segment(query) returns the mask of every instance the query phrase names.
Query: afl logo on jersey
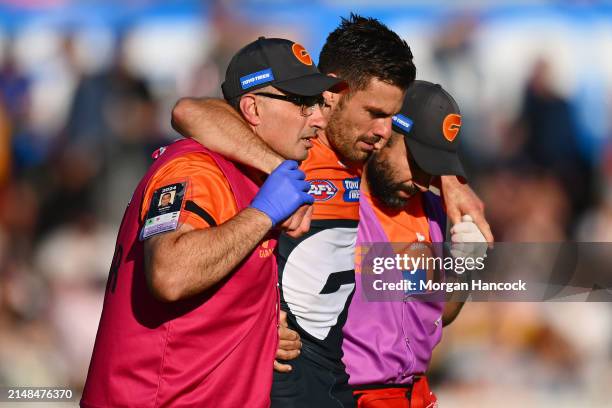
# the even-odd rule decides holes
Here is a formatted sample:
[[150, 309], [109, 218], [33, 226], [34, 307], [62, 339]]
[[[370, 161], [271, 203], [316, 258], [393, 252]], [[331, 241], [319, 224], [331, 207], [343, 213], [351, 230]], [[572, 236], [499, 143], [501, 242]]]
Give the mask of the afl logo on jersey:
[[308, 52], [301, 44], [295, 43], [292, 46], [292, 51], [296, 58], [302, 63], [306, 65], [311, 66], [313, 63], [312, 59]]
[[320, 179], [315, 180], [310, 180], [309, 182], [311, 186], [309, 192], [309, 194], [313, 196], [316, 201], [326, 201], [334, 197], [338, 190], [331, 181]]

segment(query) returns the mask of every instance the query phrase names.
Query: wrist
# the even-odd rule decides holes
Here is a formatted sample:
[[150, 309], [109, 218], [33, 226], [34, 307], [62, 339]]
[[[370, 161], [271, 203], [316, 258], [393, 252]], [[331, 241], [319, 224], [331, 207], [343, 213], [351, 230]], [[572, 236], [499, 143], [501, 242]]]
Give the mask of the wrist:
[[440, 181], [439, 182], [443, 189], [446, 186], [450, 187], [457, 186], [461, 186], [467, 184], [467, 182], [463, 177], [454, 175], [443, 175], [439, 177]]
[[261, 224], [262, 227], [266, 227], [268, 230], [274, 227], [275, 224], [273, 219], [265, 212], [255, 207], [251, 204], [252, 205], [244, 210], [255, 223]]
[[275, 154], [271, 153], [269, 153], [266, 158], [267, 159], [263, 161], [262, 167], [260, 170], [264, 172], [269, 175], [270, 174], [282, 163], [283, 163], [285, 159]]

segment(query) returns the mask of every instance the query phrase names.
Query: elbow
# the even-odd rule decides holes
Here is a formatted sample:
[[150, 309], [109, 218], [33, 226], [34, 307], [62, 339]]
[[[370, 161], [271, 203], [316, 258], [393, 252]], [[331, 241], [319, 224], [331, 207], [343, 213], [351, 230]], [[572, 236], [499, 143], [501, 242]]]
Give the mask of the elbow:
[[165, 303], [171, 303], [182, 299], [184, 295], [180, 282], [172, 275], [172, 271], [162, 269], [164, 268], [157, 267], [152, 269], [148, 275], [148, 282], [149, 290], [156, 299]]
[[193, 113], [195, 109], [196, 101], [192, 98], [180, 98], [177, 102], [173, 108], [171, 115], [171, 124], [173, 128], [179, 133], [183, 133], [186, 127], [186, 123], [188, 122], [189, 118]]
[[165, 303], [170, 303], [175, 302], [189, 298], [199, 293], [208, 289], [215, 284], [210, 280], [202, 282], [196, 284], [188, 282], [185, 277], [188, 276], [186, 270], [177, 265], [162, 266], [154, 267], [147, 273], [147, 281], [149, 290], [154, 297], [158, 300]]
[[185, 297], [185, 291], [183, 267], [180, 262], [170, 261], [171, 257], [164, 251], [153, 251], [145, 246], [145, 274], [148, 287], [150, 292], [157, 300], [168, 303], [178, 301]]

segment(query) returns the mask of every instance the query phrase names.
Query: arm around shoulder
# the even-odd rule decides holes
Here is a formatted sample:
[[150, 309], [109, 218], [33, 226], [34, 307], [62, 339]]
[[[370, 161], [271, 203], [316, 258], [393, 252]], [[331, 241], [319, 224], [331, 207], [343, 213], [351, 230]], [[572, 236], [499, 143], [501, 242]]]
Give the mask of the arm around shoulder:
[[207, 98], [182, 98], [176, 104], [172, 112], [172, 125], [175, 130], [185, 137], [193, 139], [209, 149], [222, 155], [231, 160], [248, 165], [269, 174], [274, 169], [284, 160], [267, 146], [262, 139], [255, 135], [251, 129], [236, 110], [231, 107], [227, 102], [221, 99]]

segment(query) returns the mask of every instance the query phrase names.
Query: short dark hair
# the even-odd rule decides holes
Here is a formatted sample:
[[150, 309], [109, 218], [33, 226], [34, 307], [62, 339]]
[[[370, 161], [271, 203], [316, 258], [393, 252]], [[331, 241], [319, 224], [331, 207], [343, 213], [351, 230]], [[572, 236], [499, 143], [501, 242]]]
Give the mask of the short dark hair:
[[385, 25], [373, 18], [368, 18], [352, 13], [348, 19], [342, 18], [339, 27], [329, 34], [319, 57], [319, 70], [325, 74], [334, 73], [347, 82], [351, 89], [364, 89], [372, 77], [399, 87], [405, 89], [413, 82], [416, 76], [416, 68], [413, 62], [413, 55], [407, 43]]

